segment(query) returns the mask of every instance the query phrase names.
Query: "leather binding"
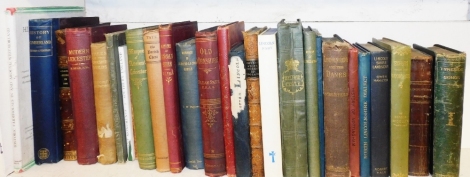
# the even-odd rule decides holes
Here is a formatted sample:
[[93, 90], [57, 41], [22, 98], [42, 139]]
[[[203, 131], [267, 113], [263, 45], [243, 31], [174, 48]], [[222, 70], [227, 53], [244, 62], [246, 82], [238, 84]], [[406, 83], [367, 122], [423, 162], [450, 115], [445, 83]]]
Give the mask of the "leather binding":
[[221, 176], [226, 174], [224, 140], [223, 134], [224, 128], [222, 114], [219, 67], [218, 51], [217, 46], [217, 27], [214, 27], [196, 32], [195, 36], [197, 56], [198, 80], [198, 84], [200, 99], [200, 108], [202, 120], [202, 131], [205, 175], [210, 176]]
[[167, 132], [165, 114], [165, 107], [163, 91], [162, 70], [161, 64], [162, 66], [160, 51], [160, 42], [158, 26], [152, 27], [147, 27], [143, 29], [143, 38], [146, 64], [149, 88], [150, 104], [154, 141], [156, 161], [156, 167], [157, 171], [161, 172], [170, 171], [170, 167], [167, 136]]
[[350, 169], [349, 166], [349, 131], [348, 84], [348, 54], [350, 47], [350, 45], [338, 37], [336, 36], [332, 38], [323, 38], [323, 44], [322, 48], [324, 59], [323, 57], [324, 89], [324, 104], [325, 158], [325, 176], [349, 176]]
[[307, 126], [308, 162], [308, 170], [309, 176], [320, 176], [320, 152], [319, 148], [318, 111], [318, 85], [317, 78], [318, 80], [317, 65], [317, 35], [318, 31], [309, 27], [303, 29], [304, 40], [303, 42], [304, 48], [305, 74], [306, 72], [305, 79], [306, 105]]
[[155, 169], [156, 165], [154, 141], [151, 116], [150, 103], [147, 72], [144, 53], [143, 32], [143, 28], [138, 28], [136, 29], [132, 29], [125, 32], [127, 46], [130, 87], [132, 110], [134, 120], [136, 147], [136, 157], [139, 163], [139, 167], [142, 169]]
[[181, 121], [179, 109], [178, 78], [177, 79], [176, 60], [175, 45], [176, 43], [189, 38], [194, 37], [195, 33], [197, 30], [197, 22], [193, 21], [182, 22], [163, 25], [159, 27], [161, 51], [162, 72], [163, 86], [165, 105], [165, 112], [167, 129], [170, 169], [171, 173], [180, 173], [185, 166], [184, 161], [183, 146], [181, 130]]
[[127, 150], [126, 136], [124, 115], [122, 95], [121, 73], [119, 59], [119, 53], [118, 49], [119, 45], [119, 41], [118, 36], [126, 31], [119, 31], [105, 34], [106, 40], [107, 56], [109, 65], [110, 85], [112, 97], [112, 104], [114, 127], [114, 131], [116, 151], [116, 159], [118, 163], [125, 163], [128, 157]]
[[358, 111], [359, 111], [359, 146], [360, 172], [360, 176], [371, 176], [370, 173], [370, 126], [371, 122], [370, 115], [370, 83], [371, 79], [370, 75], [371, 65], [371, 61], [370, 52], [365, 49], [359, 44], [353, 44], [358, 50], [358, 73], [359, 107]]
[[410, 98], [410, 82], [411, 60], [411, 48], [404, 44], [385, 38], [382, 39], [373, 39], [374, 43], [390, 51], [391, 53], [391, 66], [390, 93], [391, 97], [390, 116], [390, 176], [408, 176], [408, 159], [409, 137]]
[[433, 151], [432, 170], [433, 176], [442, 176], [455, 177], [459, 176], [460, 164], [462, 129], [462, 120], [464, 92], [465, 69], [466, 63], [466, 53], [449, 48], [442, 45], [436, 44], [431, 47], [425, 48], [415, 44], [412, 46], [432, 56], [435, 62], [434, 71], [434, 84], [433, 88], [434, 92], [433, 109], [434, 120], [433, 121]]
[[316, 30], [316, 34], [317, 66], [317, 81], [318, 109], [318, 128], [319, 134], [320, 166], [320, 176], [323, 177], [325, 176], [325, 145], [324, 124], [324, 105], [323, 84], [323, 54], [322, 50], [323, 38], [321, 34], [317, 31]]
[[304, 62], [302, 25], [300, 19], [293, 23], [286, 23], [284, 19], [277, 24], [278, 30], [278, 56], [280, 92], [281, 133], [283, 165], [283, 176], [308, 176], [307, 146], [307, 131], [306, 118], [304, 70]]
[[390, 103], [390, 54], [388, 51], [376, 46], [371, 43], [360, 44], [360, 46], [370, 53], [371, 61], [370, 77], [371, 79], [370, 90], [371, 90], [370, 97], [370, 136], [370, 169], [371, 176], [384, 177], [388, 177], [390, 174]]
[[[68, 74], [66, 62], [66, 57], [62, 57], [65, 53], [65, 46], [57, 42], [57, 38], [55, 31], [64, 28], [99, 23], [99, 17], [75, 17], [71, 18], [57, 18], [37, 19], [29, 20], [30, 55], [31, 91], [32, 107], [34, 142], [35, 164], [50, 163], [55, 163], [63, 159], [64, 153], [64, 135], [61, 129], [62, 121], [62, 112], [60, 108], [67, 105], [70, 101], [69, 97], [70, 89], [68, 84]], [[69, 107], [64, 114], [64, 119], [72, 120], [71, 111]], [[64, 64], [60, 63], [59, 58], [65, 63], [65, 72], [63, 77], [62, 73], [58, 66], [64, 68]], [[69, 152], [71, 147], [67, 146], [65, 151]], [[62, 49], [61, 54], [57, 53]], [[64, 76], [67, 80], [63, 80]]]
[[358, 50], [355, 46], [351, 46], [348, 52], [348, 78], [349, 96], [348, 98], [349, 108], [349, 164], [351, 173], [350, 177], [360, 177], [360, 152], [359, 121], [360, 114], [359, 99], [359, 76], [358, 69], [359, 71], [358, 60]]
[[238, 44], [243, 43], [243, 37], [242, 33], [245, 29], [243, 21], [239, 22], [237, 21], [225, 25], [219, 26], [217, 30], [218, 52], [220, 75], [220, 88], [222, 96], [221, 100], [223, 113], [222, 111], [224, 126], [224, 140], [225, 146], [226, 160], [227, 176], [236, 176], [236, 171], [234, 149], [233, 128], [231, 108], [230, 91], [230, 84], [228, 68], [229, 56], [229, 52], [231, 48]]
[[[263, 32], [268, 28], [266, 27], [254, 27], [249, 30], [243, 32], [246, 62], [246, 80], [248, 92], [248, 97], [249, 123], [250, 140], [251, 152], [251, 168], [253, 172], [252, 176], [256, 177], [260, 177], [264, 176], [264, 160], [263, 154], [261, 112], [260, 97], [260, 93], [258, 51], [258, 35]], [[236, 166], [237, 174], [239, 174], [238, 163], [239, 161], [237, 156], [236, 159]], [[235, 126], [234, 131], [236, 137], [237, 130]]]
[[185, 163], [187, 168], [192, 169], [203, 169], [204, 167], [203, 144], [202, 139], [201, 116], [199, 99], [198, 76], [195, 38], [191, 38], [186, 40], [176, 43], [176, 52], [180, 100], [181, 122], [183, 136]]
[[231, 97], [231, 108], [234, 133], [234, 139], [236, 175], [241, 176], [252, 176], [252, 153], [250, 143], [250, 127], [249, 107], [247, 87], [247, 76], [249, 71], [249, 67], [245, 58], [245, 50], [243, 44], [238, 44], [230, 50], [229, 63], [228, 67], [229, 71]]
[[429, 55], [412, 48], [411, 57], [411, 64], [410, 107], [410, 117], [409, 154], [409, 169], [408, 174], [414, 176], [429, 176], [429, 169], [430, 133], [430, 120], [432, 116], [432, 101], [433, 97], [432, 92], [433, 74], [433, 58]]

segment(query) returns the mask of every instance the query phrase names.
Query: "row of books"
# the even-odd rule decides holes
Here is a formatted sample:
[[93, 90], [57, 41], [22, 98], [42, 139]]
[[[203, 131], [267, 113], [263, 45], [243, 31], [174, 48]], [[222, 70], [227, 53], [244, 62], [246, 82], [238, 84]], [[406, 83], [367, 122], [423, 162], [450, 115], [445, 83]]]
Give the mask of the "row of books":
[[465, 63], [465, 53], [439, 45], [427, 48], [415, 44], [413, 49], [406, 45], [386, 38], [373, 40], [366, 44], [351, 44], [337, 36], [325, 39], [316, 29], [303, 28], [301, 22], [286, 23], [282, 19], [277, 28], [255, 27], [245, 31], [244, 22], [235, 22], [198, 31], [197, 22], [187, 21], [127, 30], [126, 25], [99, 24], [99, 17], [33, 19], [29, 21], [32, 111], [34, 138], [34, 154], [36, 164], [57, 162], [62, 160], [77, 160], [79, 164], [109, 164], [138, 159], [140, 168], [179, 173], [185, 167], [191, 169], [203, 169], [208, 176], [329, 176], [386, 176], [427, 175], [431, 172], [437, 175], [458, 175], [460, 151]]

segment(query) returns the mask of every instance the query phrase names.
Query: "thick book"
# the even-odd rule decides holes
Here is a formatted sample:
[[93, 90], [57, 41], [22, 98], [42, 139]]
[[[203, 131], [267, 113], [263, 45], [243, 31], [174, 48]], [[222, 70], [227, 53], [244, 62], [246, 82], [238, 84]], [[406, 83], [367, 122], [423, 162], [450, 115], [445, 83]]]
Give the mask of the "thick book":
[[304, 34], [303, 42], [304, 48], [305, 76], [306, 107], [307, 125], [308, 163], [308, 170], [309, 176], [320, 176], [320, 152], [319, 148], [318, 111], [318, 91], [317, 54], [317, 36], [318, 32], [316, 29], [312, 29], [309, 25], [309, 27], [303, 29], [303, 36]]
[[349, 119], [349, 164], [351, 173], [351, 177], [360, 177], [360, 149], [359, 126], [360, 122], [359, 120], [360, 116], [359, 109], [360, 109], [359, 104], [359, 81], [358, 50], [355, 46], [351, 46], [348, 52], [348, 85], [349, 93], [348, 97]]
[[250, 118], [248, 103], [248, 95], [247, 86], [248, 88], [247, 76], [249, 71], [247, 62], [245, 58], [245, 50], [243, 44], [239, 44], [230, 50], [229, 63], [228, 67], [229, 71], [231, 97], [231, 108], [234, 133], [235, 162], [236, 168], [236, 175], [241, 176], [252, 176], [252, 159], [250, 137]]
[[371, 43], [359, 44], [365, 51], [370, 52], [370, 127], [370, 147], [369, 145], [370, 153], [370, 175], [380, 177], [388, 177], [390, 173], [389, 163], [390, 165], [390, 55], [388, 51], [376, 46]]
[[[60, 95], [62, 85], [60, 81], [59, 73], [58, 49], [57, 38], [55, 34], [56, 30], [69, 27], [98, 24], [100, 19], [97, 17], [77, 17], [75, 18], [53, 18], [33, 19], [29, 20], [30, 57], [31, 87], [31, 93], [33, 120], [34, 144], [35, 160], [36, 164], [49, 163], [55, 163], [61, 160], [64, 155], [63, 146], [63, 136], [61, 128]], [[65, 86], [68, 87], [68, 81]]]
[[390, 83], [390, 96], [391, 94], [390, 107], [390, 176], [408, 176], [408, 159], [409, 137], [410, 99], [410, 82], [411, 60], [411, 50], [410, 46], [398, 42], [387, 38], [377, 39], [373, 38], [373, 42], [391, 52], [390, 69], [391, 74]]
[[176, 43], [176, 53], [180, 100], [181, 122], [183, 137], [183, 142], [185, 161], [186, 167], [190, 169], [203, 169], [204, 167], [203, 145], [202, 138], [201, 117], [199, 96], [197, 63], [195, 38], [192, 38]]
[[[7, 57], [0, 62], [0, 65], [4, 66], [0, 73], [6, 79], [0, 87], [0, 90], [7, 92], [2, 99], [5, 104], [2, 104], [2, 108], [5, 112], [0, 116], [0, 126], [2, 126], [4, 141], [13, 143], [5, 146], [11, 146], [13, 150], [14, 168], [16, 172], [22, 172], [34, 165], [35, 161], [34, 138], [32, 107], [30, 60], [29, 45], [30, 47], [28, 24], [30, 19], [63, 17], [85, 16], [84, 7], [63, 6], [65, 7], [26, 7], [8, 8], [4, 11], [6, 22], [3, 26], [6, 26], [6, 48], [5, 52]], [[52, 45], [52, 40], [48, 40]], [[53, 36], [53, 33], [48, 34]]]
[[153, 133], [155, 150], [156, 162], [156, 167], [157, 171], [161, 172], [170, 171], [169, 151], [167, 135], [166, 119], [165, 114], [165, 107], [162, 75], [162, 65], [160, 49], [160, 42], [159, 31], [158, 26], [154, 26], [150, 27], [143, 28], [143, 35], [144, 49], [147, 72], [149, 92], [150, 102], [150, 108], [151, 112]]
[[325, 144], [325, 176], [349, 176], [350, 171], [349, 162], [349, 129], [348, 84], [348, 53], [351, 45], [336, 36], [331, 38], [323, 38], [323, 46], [322, 44], [323, 57], [324, 101], [324, 122]]
[[224, 138], [227, 176], [236, 176], [236, 171], [234, 149], [233, 127], [232, 118], [231, 108], [230, 91], [230, 84], [228, 68], [229, 56], [230, 51], [234, 46], [238, 44], [243, 43], [243, 36], [242, 31], [245, 31], [244, 22], [237, 21], [228, 24], [219, 26], [217, 30], [218, 53], [220, 76], [220, 86], [222, 106], [222, 112], [224, 127]]
[[466, 53], [452, 49], [443, 45], [435, 44], [434, 46], [426, 48], [414, 44], [413, 47], [426, 53], [432, 56], [434, 61], [434, 80], [433, 93], [434, 97], [433, 101], [434, 113], [433, 127], [432, 172], [433, 176], [450, 176], [455, 177], [459, 176], [460, 167], [460, 163], [462, 131], [464, 88], [465, 73], [466, 57]]
[[125, 34], [127, 46], [129, 77], [132, 111], [134, 121], [136, 144], [136, 159], [138, 160], [140, 169], [155, 169], [156, 167], [154, 139], [153, 134], [151, 114], [148, 81], [146, 65], [144, 51], [143, 32], [142, 28], [126, 30]]
[[126, 31], [119, 31], [117, 32], [109, 33], [105, 34], [106, 40], [107, 58], [109, 66], [110, 84], [111, 93], [112, 97], [112, 109], [114, 124], [114, 130], [116, 153], [116, 161], [119, 163], [125, 163], [127, 159], [127, 151], [126, 136], [123, 104], [122, 99], [121, 80], [120, 75], [121, 71], [119, 61], [119, 53], [118, 49], [120, 40], [119, 42], [118, 36]]
[[283, 173], [284, 176], [308, 176], [307, 144], [307, 130], [305, 97], [304, 64], [303, 42], [302, 25], [300, 19], [292, 23], [286, 23], [284, 19], [277, 24], [278, 32], [277, 46], [278, 50], [279, 85], [280, 114], [282, 143]]
[[[247, 31], [243, 31], [244, 45], [245, 49], [246, 69], [246, 81], [248, 93], [248, 100], [249, 122], [249, 129], [251, 152], [251, 158], [252, 172], [253, 172], [252, 176], [257, 177], [264, 176], [264, 168], [262, 136], [262, 126], [261, 115], [260, 94], [259, 71], [258, 39], [258, 35], [263, 32], [268, 28], [266, 27], [254, 27]], [[238, 130], [234, 126], [235, 136]], [[237, 157], [236, 158], [237, 165], [239, 161]], [[237, 171], [239, 171], [237, 166]]]
[[323, 177], [325, 176], [325, 147], [324, 120], [324, 105], [323, 84], [323, 54], [322, 49], [323, 39], [322, 35], [318, 32], [316, 32], [316, 36], [317, 64], [317, 84], [318, 106], [318, 120], [319, 142], [320, 170], [320, 176]]
[[220, 85], [219, 64], [217, 42], [217, 27], [214, 27], [196, 32], [195, 37], [197, 62], [198, 82], [202, 130], [203, 147], [204, 157], [204, 165], [205, 175], [210, 176], [221, 176], [226, 174], [226, 166], [224, 142], [224, 127], [223, 123]]
[[356, 43], [355, 46], [358, 50], [358, 87], [359, 93], [358, 97], [359, 101], [359, 110], [358, 108], [359, 116], [359, 130], [358, 134], [359, 138], [359, 146], [360, 172], [360, 176], [370, 176], [370, 160], [371, 162], [370, 153], [370, 131], [371, 121], [370, 114], [371, 116], [370, 103], [370, 85], [371, 79], [370, 75], [371, 67], [371, 58], [370, 52], [365, 49], [359, 44]]
[[262, 117], [261, 118], [262, 125], [267, 128], [262, 129], [262, 135], [266, 135], [262, 138], [263, 150], [264, 175], [272, 177], [282, 177], [283, 173], [282, 168], [282, 158], [281, 135], [279, 104], [279, 96], [277, 56], [277, 43], [276, 38], [277, 32], [277, 28], [269, 28], [258, 36], [259, 73], [260, 90], [264, 90], [260, 93], [261, 113]]
[[165, 103], [165, 110], [168, 146], [169, 153], [170, 171], [173, 173], [180, 173], [184, 167], [183, 143], [181, 129], [181, 122], [179, 106], [178, 79], [176, 67], [176, 61], [175, 44], [189, 38], [194, 37], [196, 31], [198, 30], [196, 21], [188, 21], [184, 22], [180, 22], [163, 25], [159, 27], [160, 48], [162, 67], [163, 90]]

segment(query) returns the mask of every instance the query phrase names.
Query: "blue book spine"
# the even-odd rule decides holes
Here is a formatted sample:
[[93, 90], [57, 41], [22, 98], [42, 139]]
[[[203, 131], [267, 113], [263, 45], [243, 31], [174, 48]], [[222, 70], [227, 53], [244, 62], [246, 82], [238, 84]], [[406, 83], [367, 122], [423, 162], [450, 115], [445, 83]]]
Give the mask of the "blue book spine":
[[197, 71], [196, 48], [194, 37], [176, 44], [176, 54], [180, 102], [181, 121], [182, 127], [184, 152], [186, 167], [190, 169], [203, 169], [204, 165], [201, 119], [199, 103], [198, 74]]
[[[324, 126], [324, 114], [323, 83], [323, 57], [322, 52], [317, 52], [317, 71], [318, 93], [318, 113], [319, 127], [319, 131], [320, 139], [319, 137], [320, 155], [320, 171], [321, 177], [325, 177], [325, 147]], [[318, 51], [322, 51], [322, 36], [317, 34], [316, 42], [317, 42], [316, 46], [316, 50]]]
[[360, 112], [359, 111], [360, 119], [359, 121], [360, 125], [360, 172], [361, 176], [366, 176], [364, 177], [370, 176], [370, 125], [371, 120], [370, 119], [370, 62], [371, 64], [370, 57], [370, 52], [359, 52], [359, 96], [360, 106], [359, 104]]
[[248, 75], [253, 74], [257, 75], [258, 71], [247, 73], [246, 68], [254, 68], [247, 65], [258, 65], [255, 62], [247, 63], [245, 57], [244, 45], [240, 45], [236, 46], [230, 51], [229, 66], [230, 87], [231, 93], [231, 105], [234, 134], [235, 159], [236, 171], [237, 176], [252, 176], [252, 162], [250, 140], [249, 114], [248, 109], [248, 101], [247, 84], [246, 80]]
[[36, 164], [49, 163], [55, 163], [59, 161], [63, 158], [63, 140], [61, 126], [59, 91], [59, 80], [57, 50], [55, 31], [59, 29], [59, 19], [35, 19], [29, 21], [30, 56], [31, 89], [33, 117], [34, 148], [35, 152], [35, 160]]

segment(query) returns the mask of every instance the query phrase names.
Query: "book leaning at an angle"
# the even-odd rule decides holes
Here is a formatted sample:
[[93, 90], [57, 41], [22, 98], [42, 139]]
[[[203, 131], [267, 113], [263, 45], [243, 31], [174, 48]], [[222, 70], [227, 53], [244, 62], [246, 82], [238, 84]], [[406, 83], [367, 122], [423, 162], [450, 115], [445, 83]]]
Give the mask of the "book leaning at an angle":
[[7, 58], [1, 61], [0, 65], [5, 66], [0, 73], [1, 77], [7, 76], [0, 89], [9, 92], [6, 94], [2, 94], [1, 100], [7, 100], [5, 105], [1, 105], [3, 114], [0, 117], [0, 124], [3, 128], [13, 130], [10, 132], [4, 132], [3, 136], [6, 141], [10, 139], [13, 144], [14, 171], [21, 172], [32, 166], [34, 162], [33, 127], [32, 114], [30, 64], [30, 53], [23, 50], [29, 49], [29, 43], [28, 20], [32, 19], [43, 18], [82, 16], [84, 15], [84, 11], [83, 7], [31, 7], [29, 8], [9, 8], [5, 11], [7, 31]]

